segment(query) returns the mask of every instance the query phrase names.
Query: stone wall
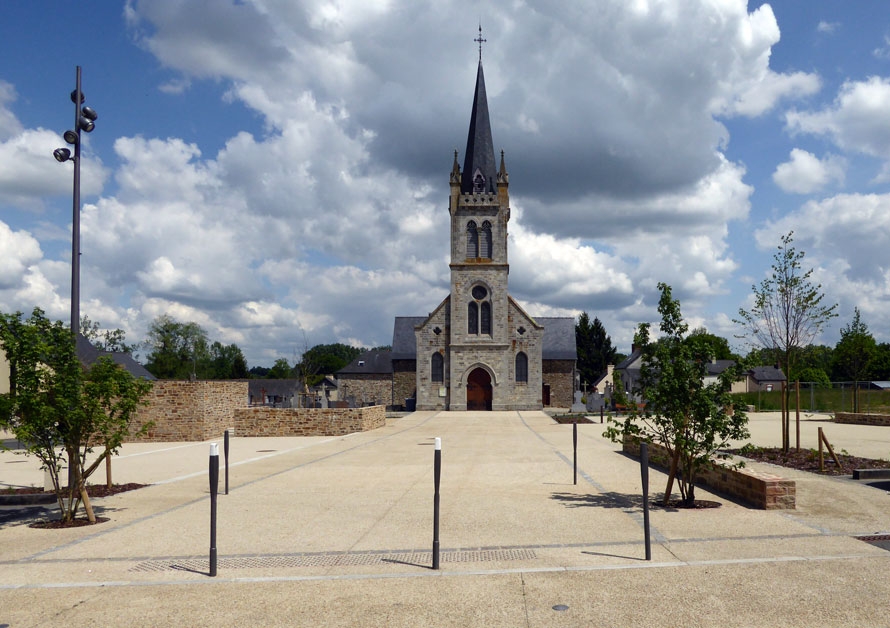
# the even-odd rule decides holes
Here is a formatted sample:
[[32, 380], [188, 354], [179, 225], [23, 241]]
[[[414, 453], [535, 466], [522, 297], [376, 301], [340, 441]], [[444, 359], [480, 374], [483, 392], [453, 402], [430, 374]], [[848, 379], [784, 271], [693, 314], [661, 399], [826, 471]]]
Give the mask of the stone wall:
[[189, 381], [159, 380], [154, 383], [152, 391], [147, 398], [148, 406], [139, 409], [134, 419], [132, 431], [136, 431], [150, 420], [154, 424], [143, 437], [127, 439], [130, 442], [163, 442], [202, 441], [217, 437], [232, 425], [234, 411], [248, 405], [248, 381]]
[[403, 407], [407, 398], [416, 398], [416, 360], [393, 360], [393, 405], [397, 407]]
[[341, 375], [339, 379], [338, 397], [343, 401], [354, 398], [355, 405], [360, 406], [369, 404], [386, 406], [393, 405], [393, 388], [392, 375], [385, 374], [360, 373], [356, 374]]
[[543, 384], [550, 386], [550, 407], [561, 408], [570, 408], [574, 401], [574, 360], [544, 360], [542, 365], [543, 369]]
[[[732, 469], [722, 460], [713, 460], [710, 469], [701, 469], [698, 473], [698, 483], [762, 509], [796, 509], [796, 483], [792, 480], [788, 480], [772, 474], [747, 468]], [[657, 443], [650, 443], [649, 448], [650, 463], [666, 468], [670, 465], [666, 449]], [[623, 451], [637, 458], [640, 454], [639, 440], [626, 438], [623, 444]]]
[[871, 414], [859, 413], [850, 413], [836, 412], [834, 419], [835, 423], [870, 425], [885, 426], [890, 426], [890, 415]]
[[385, 407], [380, 405], [361, 408], [321, 409], [304, 408], [300, 409], [291, 408], [285, 409], [263, 407], [243, 408], [235, 410], [233, 424], [235, 437], [284, 436], [336, 436], [375, 429], [385, 425]]

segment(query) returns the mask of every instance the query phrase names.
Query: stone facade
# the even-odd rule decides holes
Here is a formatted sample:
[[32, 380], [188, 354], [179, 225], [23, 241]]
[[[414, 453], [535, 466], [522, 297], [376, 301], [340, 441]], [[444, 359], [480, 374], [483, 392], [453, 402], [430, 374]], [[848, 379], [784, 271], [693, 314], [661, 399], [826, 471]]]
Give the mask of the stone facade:
[[349, 400], [354, 399], [355, 406], [378, 405], [384, 406], [391, 405], [393, 397], [393, 380], [391, 374], [359, 374], [339, 379], [338, 397], [343, 400]]
[[234, 410], [234, 436], [239, 437], [249, 437], [336, 436], [371, 430], [385, 425], [385, 409], [383, 404], [361, 408], [323, 409], [302, 408], [298, 409], [281, 409], [264, 407], [242, 408]]
[[416, 360], [393, 360], [392, 388], [393, 392], [393, 405], [397, 407], [405, 405], [405, 399], [416, 399]]
[[248, 407], [248, 381], [183, 381], [163, 380], [154, 382], [153, 388], [147, 399], [148, 405], [139, 409], [134, 419], [132, 432], [149, 422], [154, 423], [143, 437], [130, 439], [129, 442], [163, 442], [202, 441], [221, 436], [232, 425], [235, 409]]
[[543, 365], [543, 385], [549, 387], [550, 393], [550, 407], [569, 408], [573, 405], [575, 362], [570, 360], [544, 360]]

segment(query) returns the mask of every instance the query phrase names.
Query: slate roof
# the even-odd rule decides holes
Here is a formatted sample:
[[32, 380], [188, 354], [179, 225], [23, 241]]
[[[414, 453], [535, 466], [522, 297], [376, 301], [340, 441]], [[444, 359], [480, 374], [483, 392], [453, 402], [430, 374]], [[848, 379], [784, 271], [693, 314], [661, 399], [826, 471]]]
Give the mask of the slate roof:
[[78, 334], [76, 338], [76, 349], [77, 357], [84, 366], [91, 366], [102, 357], [109, 357], [117, 364], [121, 366], [134, 377], [149, 380], [156, 380], [156, 377], [135, 360], [130, 353], [104, 351], [97, 348], [82, 334]]
[[461, 182], [461, 193], [468, 194], [473, 192], [473, 175], [476, 169], [480, 169], [485, 179], [485, 192], [496, 192], [496, 167], [482, 64], [480, 59], [478, 68], [472, 113], [471, 117]]
[[[344, 368], [337, 372], [338, 376], [342, 375], [365, 374], [392, 374], [392, 351], [385, 351], [373, 350], [365, 352], [359, 356]], [[412, 329], [412, 340], [413, 338], [413, 327]]]
[[750, 369], [746, 372], [757, 382], [772, 381], [786, 381], [786, 377], [782, 371], [782, 370], [773, 366], [758, 366]]
[[735, 365], [736, 362], [733, 360], [717, 360], [707, 364], [706, 368], [707, 370], [707, 374], [711, 376], [715, 376], [720, 374], [728, 368]]
[[549, 360], [577, 360], [577, 354], [575, 328], [575, 319], [570, 317], [536, 317], [535, 321], [544, 327], [542, 354], [542, 359]]
[[427, 317], [419, 316], [412, 316], [408, 317], [396, 317], [394, 325], [391, 359], [416, 359], [416, 340], [414, 330], [416, 326], [420, 325], [425, 321]]

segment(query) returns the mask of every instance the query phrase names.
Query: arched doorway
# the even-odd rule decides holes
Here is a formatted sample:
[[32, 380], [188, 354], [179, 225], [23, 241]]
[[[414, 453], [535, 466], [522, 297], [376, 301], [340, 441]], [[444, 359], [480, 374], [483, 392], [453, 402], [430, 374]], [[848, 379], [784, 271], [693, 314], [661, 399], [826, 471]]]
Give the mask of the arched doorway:
[[488, 372], [481, 368], [475, 368], [469, 375], [467, 381], [467, 403], [466, 407], [468, 411], [492, 411], [492, 398], [493, 394], [492, 390], [491, 378]]

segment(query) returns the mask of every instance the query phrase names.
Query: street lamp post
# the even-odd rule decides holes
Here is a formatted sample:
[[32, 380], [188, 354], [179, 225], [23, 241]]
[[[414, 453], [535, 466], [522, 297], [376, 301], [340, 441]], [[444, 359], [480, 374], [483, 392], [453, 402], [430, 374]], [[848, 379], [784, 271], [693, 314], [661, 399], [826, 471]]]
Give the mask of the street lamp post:
[[76, 88], [70, 95], [75, 107], [75, 123], [74, 130], [68, 130], [63, 135], [66, 142], [74, 147], [73, 156], [69, 148], [58, 148], [53, 153], [55, 159], [61, 163], [71, 160], [74, 162], [73, 188], [72, 235], [72, 270], [71, 293], [71, 331], [76, 336], [79, 331], [80, 313], [80, 180], [81, 154], [81, 131], [90, 132], [96, 127], [94, 123], [98, 116], [94, 110], [89, 107], [82, 106], [85, 99], [81, 89], [81, 67], [76, 65]]

